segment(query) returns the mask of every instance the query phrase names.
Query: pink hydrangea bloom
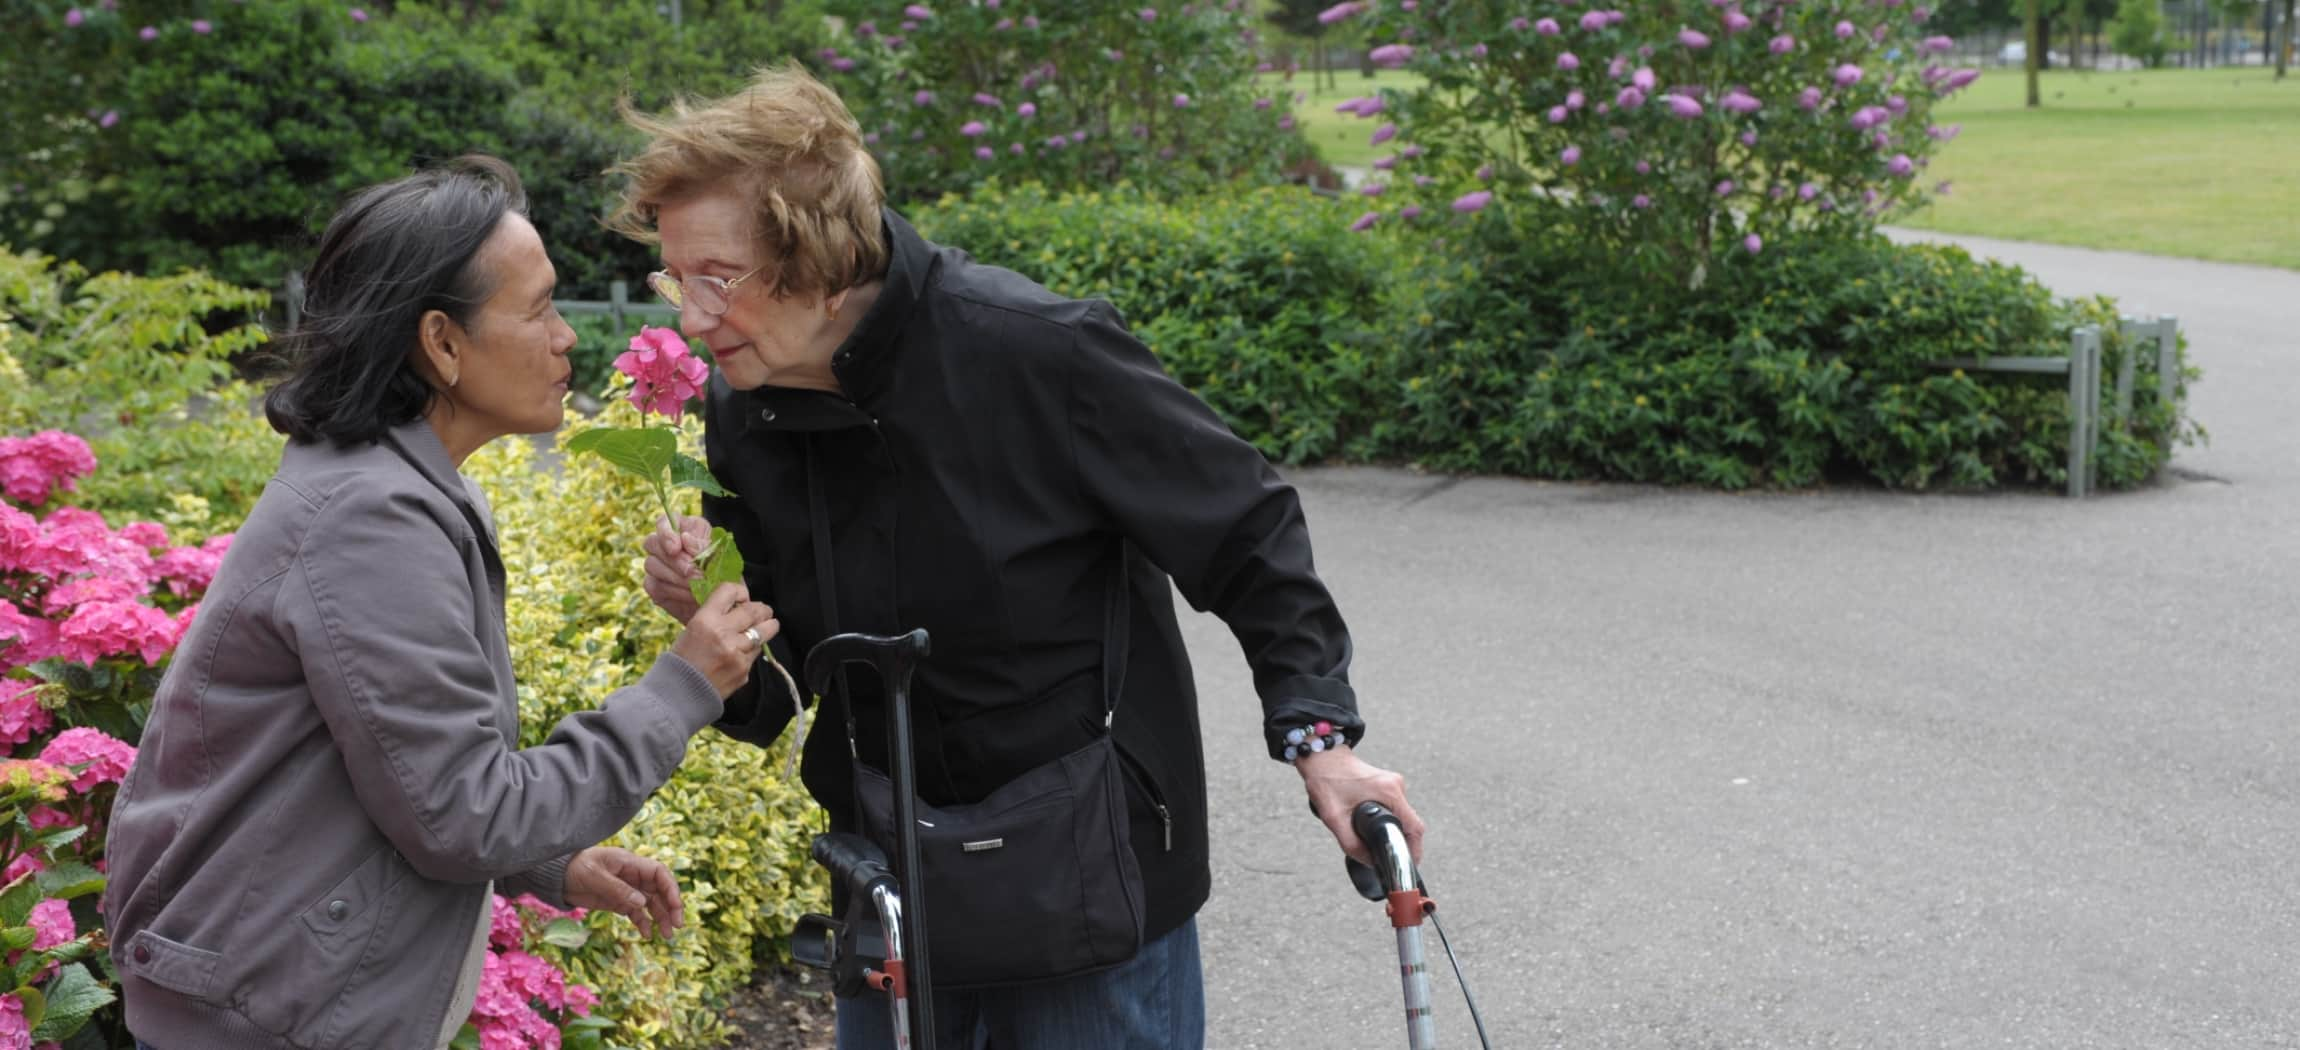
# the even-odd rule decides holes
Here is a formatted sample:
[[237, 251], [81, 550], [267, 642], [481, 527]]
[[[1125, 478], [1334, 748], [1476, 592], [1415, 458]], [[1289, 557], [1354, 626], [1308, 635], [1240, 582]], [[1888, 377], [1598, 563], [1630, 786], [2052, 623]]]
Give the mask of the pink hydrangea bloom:
[[630, 342], [628, 351], [616, 358], [613, 367], [634, 380], [630, 401], [643, 412], [651, 412], [676, 419], [685, 403], [699, 395], [709, 374], [709, 367], [695, 356], [676, 331], [660, 327], [644, 327]]
[[155, 560], [152, 575], [155, 582], [165, 581], [172, 592], [180, 596], [187, 596], [205, 591], [212, 582], [232, 542], [231, 533], [211, 537], [198, 547], [179, 547], [168, 550]]
[[96, 460], [87, 442], [76, 435], [56, 430], [46, 430], [29, 436], [0, 438], [0, 488], [10, 500], [31, 506], [42, 506], [57, 491], [73, 491], [75, 480], [92, 472], [96, 466]]
[[30, 1030], [25, 1016], [23, 1002], [14, 993], [0, 994], [0, 1050], [31, 1050]]
[[32, 949], [40, 950], [67, 943], [79, 935], [69, 910], [68, 902], [60, 899], [44, 899], [33, 905], [28, 923], [36, 931]]
[[38, 683], [13, 679], [0, 682], [0, 744], [10, 748], [23, 743], [53, 727], [53, 716], [38, 700]]
[[57, 656], [90, 666], [107, 657], [135, 654], [148, 664], [156, 665], [176, 647], [183, 629], [178, 620], [165, 612], [134, 601], [100, 600], [81, 604], [57, 627], [54, 644]]
[[74, 792], [85, 792], [103, 783], [116, 783], [123, 779], [135, 759], [137, 749], [94, 728], [76, 727], [64, 731], [51, 740], [38, 756], [41, 761], [63, 767], [85, 766], [69, 784]]

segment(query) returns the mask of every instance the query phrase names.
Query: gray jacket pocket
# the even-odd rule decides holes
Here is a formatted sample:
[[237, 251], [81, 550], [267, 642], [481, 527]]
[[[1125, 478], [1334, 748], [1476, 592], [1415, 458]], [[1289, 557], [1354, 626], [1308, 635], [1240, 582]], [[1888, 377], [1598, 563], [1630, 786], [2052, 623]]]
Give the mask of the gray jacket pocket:
[[205, 998], [221, 956], [215, 952], [197, 948], [164, 938], [147, 930], [138, 932], [117, 959], [122, 970], [157, 986], [194, 998]]
[[386, 846], [375, 851], [302, 912], [301, 921], [323, 945], [331, 948], [346, 932], [365, 929], [367, 924], [361, 921], [397, 883], [403, 868], [390, 847]]

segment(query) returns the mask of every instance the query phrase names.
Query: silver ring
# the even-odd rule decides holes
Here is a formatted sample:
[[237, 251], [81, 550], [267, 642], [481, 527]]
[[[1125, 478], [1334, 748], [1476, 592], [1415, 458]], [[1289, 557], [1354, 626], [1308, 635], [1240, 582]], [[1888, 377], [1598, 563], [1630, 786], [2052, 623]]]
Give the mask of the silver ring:
[[746, 627], [742, 633], [753, 645], [763, 649], [765, 646], [765, 641], [754, 627]]

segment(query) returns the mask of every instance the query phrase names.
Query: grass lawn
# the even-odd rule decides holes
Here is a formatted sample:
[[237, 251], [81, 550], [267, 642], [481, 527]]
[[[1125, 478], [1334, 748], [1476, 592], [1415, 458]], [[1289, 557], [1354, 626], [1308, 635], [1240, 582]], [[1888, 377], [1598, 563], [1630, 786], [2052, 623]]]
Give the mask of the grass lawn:
[[1329, 164], [1362, 168], [1397, 148], [1394, 142], [1378, 148], [1367, 144], [1372, 133], [1384, 121], [1381, 117], [1362, 119], [1354, 115], [1334, 113], [1333, 105], [1348, 99], [1372, 94], [1383, 88], [1409, 92], [1419, 85], [1420, 77], [1402, 71], [1382, 70], [1370, 79], [1354, 69], [1336, 72], [1333, 86], [1317, 87], [1310, 72], [1297, 73], [1290, 81], [1280, 75], [1263, 75], [1256, 78], [1259, 90], [1291, 102], [1291, 93], [1301, 92], [1307, 99], [1293, 107], [1300, 129]]
[[2300, 268], [2300, 77], [2275, 82], [2267, 69], [2048, 73], [2041, 82], [2043, 109], [2024, 109], [2024, 78], [2016, 71], [1993, 70], [1935, 115], [1938, 122], [1963, 123], [1963, 134], [1938, 153], [1926, 178], [1953, 180], [1952, 194], [1902, 223], [1949, 232]]

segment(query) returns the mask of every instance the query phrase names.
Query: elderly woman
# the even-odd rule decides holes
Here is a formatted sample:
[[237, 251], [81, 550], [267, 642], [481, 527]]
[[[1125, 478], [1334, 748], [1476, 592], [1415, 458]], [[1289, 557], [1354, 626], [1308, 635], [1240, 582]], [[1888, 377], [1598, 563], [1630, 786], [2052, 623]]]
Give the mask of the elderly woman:
[[[927, 862], [937, 1027], [954, 1046], [985, 1038], [998, 1048], [1196, 1048], [1202, 1044], [1203, 998], [1194, 916], [1210, 892], [1206, 792], [1193, 679], [1167, 586], [1229, 624], [1254, 672], [1270, 756], [1293, 762], [1315, 811], [1350, 854], [1363, 857], [1347, 815], [1363, 799], [1397, 810], [1417, 849], [1421, 830], [1398, 777], [1352, 753], [1363, 727], [1347, 675], [1352, 647], [1341, 616], [1314, 568], [1298, 495], [1202, 402], [1170, 378], [1107, 302], [1073, 300], [923, 238], [885, 203], [879, 170], [842, 100], [799, 69], [768, 70], [735, 96], [630, 118], [652, 140], [621, 168], [628, 180], [617, 225], [659, 243], [664, 269], [651, 282], [718, 362], [706, 409], [709, 466], [739, 498], [706, 500], [705, 514], [645, 539], [649, 594], [677, 619], [698, 613], [686, 589], [712, 522], [729, 530], [746, 561], [750, 590], [779, 606], [788, 660], [831, 633], [930, 630], [933, 648], [915, 686], [920, 793], [931, 807], [968, 807], [1109, 733], [1124, 770], [1122, 823], [1141, 887], [1140, 946], [1038, 974], [964, 972], [946, 964], [945, 919], [963, 931], [976, 903], [1051, 897], [1030, 879], [991, 888], [938, 883], [934, 858]], [[839, 829], [865, 826], [885, 761], [879, 687], [857, 674], [805, 749], [804, 780]], [[757, 675], [730, 699], [722, 730], [763, 745], [778, 737], [798, 703], [774, 675]], [[1052, 901], [991, 933], [1014, 948], [1075, 921], [1075, 902]], [[842, 1001], [837, 1021], [844, 1050], [888, 1045], [880, 1009]]]
[[504, 622], [505, 573], [486, 499], [458, 470], [470, 453], [501, 435], [547, 433], [561, 425], [574, 334], [551, 306], [555, 275], [508, 166], [475, 158], [357, 193], [327, 227], [309, 275], [305, 320], [284, 342], [295, 369], [265, 400], [269, 421], [289, 438], [279, 469], [239, 533], [167, 674], [110, 824], [105, 915], [131, 1030], [156, 1050], [425, 1050], [445, 1046], [470, 1013], [490, 923], [490, 889], [622, 914], [665, 935], [683, 919], [676, 886], [662, 864], [597, 844], [625, 824], [680, 763], [689, 737], [717, 719], [778, 624], [734, 584], [714, 592], [642, 680], [559, 724], [543, 745], [520, 749], [517, 695]]

